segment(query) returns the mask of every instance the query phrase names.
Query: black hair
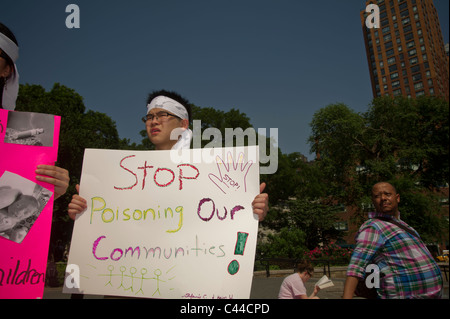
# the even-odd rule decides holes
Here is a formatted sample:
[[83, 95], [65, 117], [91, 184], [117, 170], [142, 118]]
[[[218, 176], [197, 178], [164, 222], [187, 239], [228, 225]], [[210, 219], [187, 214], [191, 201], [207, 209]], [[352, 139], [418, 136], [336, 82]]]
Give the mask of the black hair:
[[[4, 34], [7, 37], [11, 40], [18, 46], [18, 42], [16, 38], [10, 29], [0, 22], [0, 33]], [[14, 73], [15, 68], [14, 67], [14, 63], [10, 57], [0, 48], [0, 56], [6, 60], [7, 65], [9, 65], [12, 69]], [[4, 78], [0, 78], [0, 108], [2, 108], [3, 91], [5, 80]]]
[[159, 96], [164, 96], [172, 99], [183, 105], [186, 109], [189, 117], [189, 121], [191, 121], [191, 106], [189, 101], [185, 98], [176, 92], [172, 91], [162, 90], [157, 90], [159, 91], [154, 91], [150, 93], [147, 99], [147, 104], [150, 104], [152, 100]]

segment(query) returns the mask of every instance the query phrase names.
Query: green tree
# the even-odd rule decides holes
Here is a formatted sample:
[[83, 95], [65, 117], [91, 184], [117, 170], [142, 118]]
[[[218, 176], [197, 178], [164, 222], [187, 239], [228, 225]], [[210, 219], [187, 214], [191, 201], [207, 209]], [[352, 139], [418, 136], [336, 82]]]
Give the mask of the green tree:
[[[408, 99], [403, 97], [393, 98], [384, 97], [375, 99], [370, 106], [368, 112], [364, 114], [367, 124], [360, 145], [365, 151], [362, 157], [362, 161], [374, 179], [391, 178], [399, 174], [408, 175], [417, 180], [420, 185], [430, 189], [449, 183], [449, 163], [448, 159], [449, 129], [448, 123], [449, 115], [449, 104], [444, 100], [434, 97], [421, 97], [417, 99]], [[389, 162], [391, 165], [380, 166], [384, 162]]]
[[282, 201], [284, 201], [295, 195], [297, 189], [301, 183], [303, 168], [305, 167], [304, 158], [300, 153], [284, 154], [279, 150], [278, 155], [278, 169], [276, 174], [264, 176], [261, 178], [267, 185], [267, 192], [270, 194], [269, 199], [271, 205], [275, 205]]
[[264, 258], [281, 258], [300, 259], [304, 254], [306, 250], [305, 241], [305, 233], [300, 229], [297, 228], [293, 229], [286, 227], [281, 229], [278, 233], [274, 234], [268, 234], [266, 241], [258, 245], [258, 255]]
[[[209, 128], [215, 128], [219, 130], [221, 134], [218, 145], [213, 145], [215, 146], [226, 147], [226, 129], [240, 129], [245, 130], [252, 127], [250, 120], [245, 113], [242, 113], [234, 108], [226, 112], [225, 111], [217, 110], [211, 107], [200, 107], [195, 105], [191, 105], [192, 109], [192, 116], [193, 120], [201, 120], [201, 132], [204, 133]], [[215, 136], [205, 136], [206, 139], [201, 141], [201, 147], [203, 148], [207, 146], [211, 147], [211, 143], [213, 139], [219, 139]], [[249, 146], [248, 141], [244, 141], [244, 145]], [[236, 138], [233, 139], [233, 144], [236, 145]], [[201, 136], [197, 137], [201, 139]]]
[[320, 244], [326, 244], [340, 237], [343, 234], [334, 227], [338, 219], [337, 214], [340, 210], [340, 207], [324, 204], [317, 201], [311, 201], [300, 199], [289, 199], [283, 204], [272, 208], [270, 213], [264, 222], [265, 226], [271, 229], [279, 232], [284, 229], [286, 231], [300, 229], [304, 234], [304, 245], [309, 251]]

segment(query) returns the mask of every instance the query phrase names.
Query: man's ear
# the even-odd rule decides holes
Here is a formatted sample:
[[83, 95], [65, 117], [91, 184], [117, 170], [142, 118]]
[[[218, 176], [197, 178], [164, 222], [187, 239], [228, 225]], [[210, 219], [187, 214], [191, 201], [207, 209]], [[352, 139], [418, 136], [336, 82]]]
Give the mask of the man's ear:
[[185, 119], [183, 119], [181, 123], [181, 127], [187, 129], [189, 128], [189, 120]]
[[5, 68], [0, 75], [0, 77], [4, 78], [8, 78], [11, 74], [12, 69], [10, 65], [6, 65]]

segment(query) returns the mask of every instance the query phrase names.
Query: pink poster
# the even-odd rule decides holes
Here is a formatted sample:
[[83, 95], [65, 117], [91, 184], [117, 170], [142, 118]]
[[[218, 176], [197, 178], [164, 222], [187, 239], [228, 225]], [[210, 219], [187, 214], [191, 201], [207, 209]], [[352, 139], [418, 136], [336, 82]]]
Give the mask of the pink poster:
[[0, 110], [0, 299], [31, 299], [42, 298], [43, 294], [50, 236], [53, 205], [53, 185], [36, 181], [36, 166], [41, 164], [54, 165], [57, 159], [60, 124], [60, 117], [46, 114], [19, 112]]

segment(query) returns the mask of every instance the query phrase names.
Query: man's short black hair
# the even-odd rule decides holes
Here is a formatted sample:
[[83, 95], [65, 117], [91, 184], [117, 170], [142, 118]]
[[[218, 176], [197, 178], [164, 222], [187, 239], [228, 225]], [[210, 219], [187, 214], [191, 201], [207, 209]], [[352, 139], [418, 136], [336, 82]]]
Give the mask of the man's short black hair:
[[159, 90], [157, 91], [153, 91], [153, 92], [149, 94], [147, 101], [147, 105], [151, 103], [152, 100], [159, 96], [164, 96], [172, 99], [178, 102], [183, 105], [186, 109], [188, 113], [190, 123], [192, 121], [191, 116], [191, 106], [189, 101], [185, 98], [176, 92], [172, 91], [163, 90]]

